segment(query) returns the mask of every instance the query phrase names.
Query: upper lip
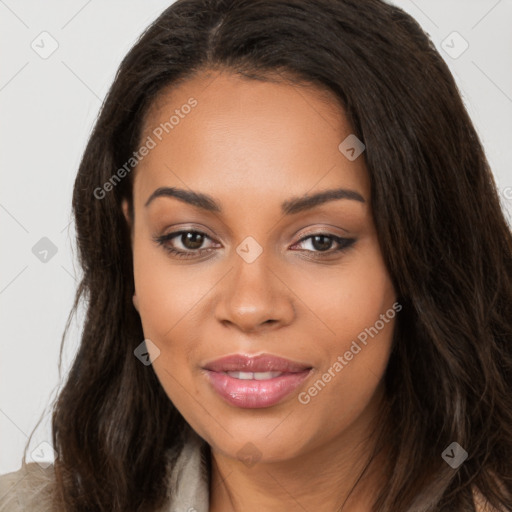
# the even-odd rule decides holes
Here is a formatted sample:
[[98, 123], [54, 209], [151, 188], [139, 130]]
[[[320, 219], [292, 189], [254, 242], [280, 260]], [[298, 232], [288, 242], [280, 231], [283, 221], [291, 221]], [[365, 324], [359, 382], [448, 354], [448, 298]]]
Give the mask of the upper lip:
[[236, 371], [257, 372], [268, 372], [272, 371], [289, 372], [301, 372], [312, 368], [310, 366], [280, 357], [267, 354], [262, 354], [254, 356], [250, 356], [241, 354], [234, 354], [217, 359], [206, 364], [204, 367], [207, 370], [218, 372]]

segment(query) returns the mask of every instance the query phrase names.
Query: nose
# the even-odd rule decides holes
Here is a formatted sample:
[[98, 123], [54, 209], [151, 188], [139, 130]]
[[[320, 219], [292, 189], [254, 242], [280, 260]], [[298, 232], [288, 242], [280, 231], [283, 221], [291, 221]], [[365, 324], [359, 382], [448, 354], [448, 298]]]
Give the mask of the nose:
[[234, 267], [222, 281], [222, 285], [219, 289], [219, 296], [215, 309], [215, 318], [225, 326], [233, 326], [244, 332], [252, 332], [276, 329], [290, 324], [295, 316], [294, 295], [277, 269], [271, 267], [264, 251], [255, 261], [248, 263], [237, 255], [234, 256]]

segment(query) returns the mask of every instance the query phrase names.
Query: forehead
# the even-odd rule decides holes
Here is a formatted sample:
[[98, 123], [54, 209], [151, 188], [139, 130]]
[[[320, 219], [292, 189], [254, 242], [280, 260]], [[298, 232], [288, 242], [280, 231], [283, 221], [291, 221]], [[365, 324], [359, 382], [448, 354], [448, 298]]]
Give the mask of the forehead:
[[252, 80], [225, 72], [214, 71], [200, 74], [176, 86], [168, 88], [159, 95], [149, 110], [144, 123], [142, 141], [152, 140], [152, 148], [138, 164], [135, 175], [135, 193], [148, 196], [159, 186], [179, 186], [243, 201], [249, 196], [259, 199], [282, 201], [283, 197], [303, 194], [312, 188], [319, 189], [337, 186], [355, 189], [367, 197], [369, 193], [369, 182], [363, 157], [350, 162], [340, 151], [337, 146], [353, 132], [334, 93], [312, 86], [297, 85], [283, 82]]

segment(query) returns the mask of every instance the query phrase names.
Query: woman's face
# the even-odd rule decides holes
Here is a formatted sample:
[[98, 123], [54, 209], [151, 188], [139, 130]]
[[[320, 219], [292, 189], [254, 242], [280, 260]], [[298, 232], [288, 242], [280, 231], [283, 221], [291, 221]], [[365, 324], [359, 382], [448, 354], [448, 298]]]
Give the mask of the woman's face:
[[[207, 76], [203, 74], [166, 92], [154, 105], [146, 121], [143, 142], [147, 149], [137, 168], [134, 183], [134, 211], [133, 244], [135, 291], [134, 304], [139, 313], [156, 373], [166, 393], [190, 425], [219, 453], [232, 458], [251, 456], [267, 461], [287, 460], [356, 435], [370, 421], [382, 396], [382, 378], [390, 353], [396, 305], [394, 289], [382, 258], [370, 209], [370, 186], [363, 155], [337, 148], [352, 133], [335, 98], [315, 88], [250, 80], [228, 74], [214, 73]], [[333, 198], [301, 204], [296, 202], [323, 192], [341, 190]], [[251, 366], [251, 356], [268, 355], [256, 362], [262, 365]], [[242, 355], [228, 363], [214, 361], [233, 355]], [[289, 360], [283, 367], [272, 356]], [[168, 249], [187, 253], [180, 257]]]

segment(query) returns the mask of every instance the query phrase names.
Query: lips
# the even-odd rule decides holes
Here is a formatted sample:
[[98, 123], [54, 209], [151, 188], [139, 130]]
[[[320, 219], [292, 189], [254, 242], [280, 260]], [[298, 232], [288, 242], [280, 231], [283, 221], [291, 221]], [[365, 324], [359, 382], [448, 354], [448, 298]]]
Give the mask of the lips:
[[298, 387], [310, 374], [312, 367], [301, 363], [279, 357], [266, 354], [255, 356], [248, 356], [237, 354], [212, 361], [204, 366], [208, 380], [214, 391], [229, 404], [243, 408], [258, 408], [269, 407], [278, 403]]
[[237, 354], [218, 359], [206, 364], [204, 368], [211, 371], [222, 372], [284, 372], [288, 373], [301, 372], [311, 368], [311, 366], [299, 363], [276, 356], [265, 354], [254, 356], [247, 356], [240, 354]]

